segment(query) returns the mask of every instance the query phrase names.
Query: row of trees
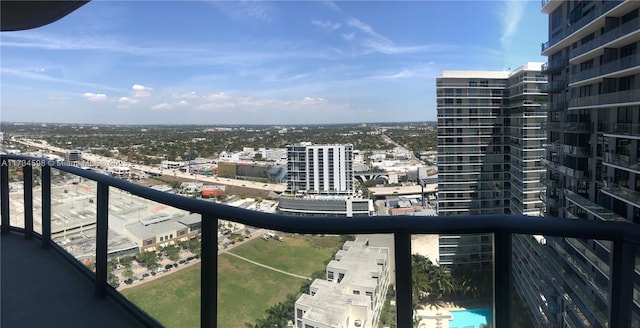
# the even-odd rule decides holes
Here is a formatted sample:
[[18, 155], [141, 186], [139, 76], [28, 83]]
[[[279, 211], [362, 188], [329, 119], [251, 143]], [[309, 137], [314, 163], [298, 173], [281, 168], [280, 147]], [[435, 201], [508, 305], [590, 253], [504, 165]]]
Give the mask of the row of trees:
[[483, 299], [492, 297], [492, 275], [491, 271], [478, 271], [467, 269], [455, 269], [451, 272], [440, 266], [436, 266], [427, 258], [418, 254], [412, 255], [413, 302], [414, 306], [426, 305], [439, 306], [444, 302], [457, 301], [463, 299]]
[[[188, 250], [194, 254], [201, 254], [201, 241], [197, 238], [189, 240], [180, 242], [176, 245], [168, 245], [163, 247], [159, 247], [157, 251], [151, 252], [141, 252], [132, 257], [133, 256], [125, 256], [121, 258], [113, 258], [109, 261], [108, 266], [109, 270], [107, 280], [110, 285], [115, 286], [119, 285], [119, 278], [113, 273], [118, 267], [118, 265], [122, 265], [124, 270], [123, 269], [122, 276], [126, 279], [132, 279], [134, 275], [132, 267], [132, 263], [134, 260], [139, 264], [153, 271], [159, 267], [159, 263], [161, 256], [165, 256], [174, 262], [179, 260], [179, 253], [181, 249]], [[91, 261], [88, 265], [90, 270], [95, 270], [95, 264]]]
[[[196, 157], [213, 157], [223, 151], [239, 151], [246, 147], [258, 149], [265, 146], [280, 148], [302, 141], [309, 141], [315, 143], [352, 143], [355, 149], [366, 150], [378, 150], [390, 148], [378, 132], [376, 127], [344, 124], [340, 125], [297, 127], [290, 127], [286, 133], [279, 133], [280, 127], [272, 127], [264, 126], [252, 128], [218, 129], [202, 126], [107, 126], [91, 127], [55, 125], [41, 126], [42, 125], [6, 126], [6, 134], [44, 139], [52, 145], [64, 148], [75, 148], [88, 149], [105, 156], [118, 156], [147, 164], [157, 163], [164, 158], [171, 160], [184, 159]], [[402, 127], [385, 128], [385, 131], [396, 141], [414, 151], [435, 149], [436, 135], [423, 124], [409, 124]], [[117, 149], [118, 155], [110, 152]], [[137, 144], [131, 144], [132, 139]]]

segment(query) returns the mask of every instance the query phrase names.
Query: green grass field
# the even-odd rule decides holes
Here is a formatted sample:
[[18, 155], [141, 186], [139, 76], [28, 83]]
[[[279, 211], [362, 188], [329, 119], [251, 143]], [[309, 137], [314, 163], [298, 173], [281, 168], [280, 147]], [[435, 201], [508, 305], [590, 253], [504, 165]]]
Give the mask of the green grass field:
[[237, 248], [231, 250], [230, 252], [263, 264], [292, 273], [309, 277], [316, 271], [324, 269], [323, 262], [331, 258], [335, 253], [340, 242], [340, 237], [334, 236], [319, 237], [315, 236], [297, 235], [294, 236], [290, 235], [284, 235], [284, 241], [280, 242], [272, 239], [265, 241], [259, 238], [251, 241]]
[[140, 286], [123, 290], [122, 294], [167, 327], [199, 327], [200, 323], [200, 316], [199, 312], [200, 304], [200, 280], [201, 276], [200, 263], [161, 278], [144, 284]]
[[[304, 280], [260, 267], [223, 253], [218, 259], [218, 327], [243, 328], [245, 323], [254, 323], [256, 319], [261, 318], [270, 306], [284, 300], [287, 294], [296, 294]], [[167, 327], [199, 327], [200, 293], [200, 265], [198, 264], [140, 286], [123, 290], [122, 294], [143, 309]], [[331, 258], [340, 245], [340, 237], [325, 237], [284, 235], [286, 241], [280, 242], [273, 240], [265, 241], [257, 239], [237, 247], [232, 250], [236, 254], [266, 265], [297, 274], [309, 276], [316, 271], [324, 269], [323, 263]]]

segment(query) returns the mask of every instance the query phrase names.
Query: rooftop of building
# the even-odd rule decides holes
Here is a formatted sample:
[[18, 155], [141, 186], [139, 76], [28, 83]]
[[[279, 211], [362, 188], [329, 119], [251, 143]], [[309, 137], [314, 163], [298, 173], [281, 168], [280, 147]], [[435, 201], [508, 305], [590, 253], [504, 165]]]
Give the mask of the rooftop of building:
[[504, 79], [508, 78], [511, 72], [509, 71], [485, 71], [463, 70], [453, 70], [449, 71], [443, 71], [437, 78], [479, 78]]
[[180, 223], [174, 219], [170, 220], [145, 225], [141, 221], [134, 223], [126, 225], [126, 229], [132, 234], [137, 237], [141, 239], [146, 239], [153, 238], [159, 235], [164, 234], [181, 229], [184, 229], [186, 226]]
[[492, 71], [470, 70], [453, 70], [443, 71], [437, 78], [481, 78], [504, 79], [509, 78], [509, 77], [522, 71], [541, 71], [543, 63], [541, 62], [526, 62], [526, 63], [513, 70], [508, 69], [503, 71]]
[[370, 247], [367, 240], [357, 240], [345, 242], [343, 248], [336, 253], [335, 260], [330, 261], [327, 266], [327, 270], [338, 269], [346, 273], [341, 283], [350, 286], [354, 286], [367, 287], [373, 289], [377, 286], [378, 280], [371, 277], [381, 274], [381, 267], [377, 264], [388, 262], [388, 248], [376, 247]]
[[287, 147], [325, 147], [344, 146], [354, 146], [351, 144], [315, 144], [311, 142], [301, 142], [295, 144], [287, 145]]
[[177, 221], [185, 225], [187, 225], [199, 223], [202, 221], [202, 215], [197, 213], [191, 213], [191, 214], [177, 218], [176, 221]]
[[295, 304], [309, 308], [303, 316], [303, 318], [313, 322], [322, 323], [327, 326], [331, 327], [335, 327], [342, 323], [348, 312], [347, 302], [337, 295], [328, 295], [322, 296], [318, 294], [313, 296], [306, 294], [302, 294]]
[[[302, 306], [307, 309], [303, 318], [313, 322], [321, 323], [330, 327], [338, 327], [344, 322], [350, 311], [349, 306], [358, 306], [369, 307], [371, 301], [369, 296], [349, 294], [344, 294], [344, 288], [338, 284], [322, 280], [315, 280], [313, 284], [319, 287], [315, 295], [302, 294], [300, 298], [296, 301], [296, 305]], [[359, 319], [364, 320], [365, 318], [350, 318], [354, 320]]]

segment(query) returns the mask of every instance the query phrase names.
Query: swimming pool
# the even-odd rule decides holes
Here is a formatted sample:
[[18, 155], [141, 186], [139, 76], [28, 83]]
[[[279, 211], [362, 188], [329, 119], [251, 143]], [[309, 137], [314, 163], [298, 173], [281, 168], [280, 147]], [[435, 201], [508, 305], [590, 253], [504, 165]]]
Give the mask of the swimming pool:
[[453, 319], [449, 321], [449, 328], [479, 328], [481, 324], [493, 323], [493, 308], [479, 308], [477, 309], [472, 309], [456, 311], [450, 311], [453, 317]]

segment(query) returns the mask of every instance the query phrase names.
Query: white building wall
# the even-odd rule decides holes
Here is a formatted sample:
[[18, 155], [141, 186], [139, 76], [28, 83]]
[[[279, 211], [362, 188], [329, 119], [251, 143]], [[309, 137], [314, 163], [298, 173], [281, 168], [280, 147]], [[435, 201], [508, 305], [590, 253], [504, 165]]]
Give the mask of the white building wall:
[[[305, 181], [296, 181], [296, 172], [291, 172], [289, 176], [289, 181], [298, 183], [302, 182], [306, 182], [306, 189], [301, 191], [306, 191], [310, 193], [329, 194], [353, 194], [353, 176], [352, 161], [347, 161], [351, 156], [352, 149], [351, 145], [314, 145], [300, 144], [289, 147], [305, 147], [305, 159], [299, 159], [295, 156], [288, 156], [289, 160], [297, 161], [293, 167], [298, 167], [298, 164], [305, 165], [304, 173], [299, 180], [306, 179]], [[296, 188], [290, 184], [290, 190]], [[330, 152], [334, 152], [330, 159]]]

